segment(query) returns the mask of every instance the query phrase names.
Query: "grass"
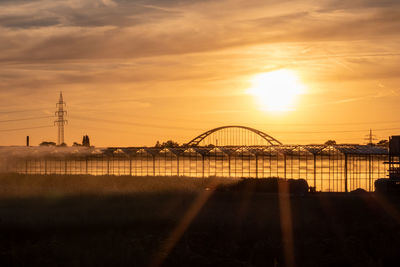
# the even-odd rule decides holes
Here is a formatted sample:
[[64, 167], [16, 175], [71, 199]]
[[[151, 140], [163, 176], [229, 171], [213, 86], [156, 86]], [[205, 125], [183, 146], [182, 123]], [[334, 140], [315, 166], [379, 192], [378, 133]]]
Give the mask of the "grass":
[[191, 193], [199, 192], [211, 185], [227, 185], [236, 183], [239, 180], [224, 178], [216, 178], [208, 179], [181, 177], [162, 177], [146, 176], [142, 177], [134, 176], [102, 176], [80, 175], [34, 175], [12, 174], [0, 174], [0, 198], [9, 197], [13, 197], [17, 198], [35, 196], [62, 196], [86, 194], [105, 195], [117, 194], [118, 195], [123, 195], [135, 193], [155, 193], [159, 192], [166, 193], [178, 192]]
[[[282, 238], [281, 224], [280, 199], [278, 195], [246, 190], [224, 191], [206, 190], [218, 184], [232, 185], [236, 180], [222, 179], [207, 180], [177, 177], [58, 176], [28, 176], [11, 174], [0, 176], [0, 266], [149, 266], [158, 257], [168, 252], [162, 264], [167, 266], [285, 266], [284, 247], [288, 240]], [[395, 196], [389, 199], [375, 194], [340, 194], [318, 193], [314, 194], [286, 196], [290, 200], [295, 262], [297, 266], [389, 266], [392, 261], [397, 262], [397, 251], [400, 244], [400, 198]], [[178, 238], [171, 236], [182, 222], [196, 207], [195, 203], [204, 203]]]

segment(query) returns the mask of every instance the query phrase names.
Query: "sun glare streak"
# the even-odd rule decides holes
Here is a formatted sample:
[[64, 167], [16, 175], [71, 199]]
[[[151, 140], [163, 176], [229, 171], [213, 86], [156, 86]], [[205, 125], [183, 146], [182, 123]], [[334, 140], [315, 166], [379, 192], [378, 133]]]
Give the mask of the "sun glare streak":
[[281, 112], [293, 110], [295, 109], [295, 103], [299, 95], [303, 94], [305, 91], [305, 86], [303, 85], [294, 71], [286, 69], [282, 69], [274, 71], [258, 74], [252, 80], [252, 87], [247, 90], [247, 93], [255, 97], [262, 111]]
[[295, 266], [294, 246], [293, 231], [293, 225], [291, 209], [291, 205], [290, 201], [291, 201], [289, 193], [289, 183], [285, 181], [286, 182], [278, 182], [278, 186], [279, 194], [278, 193], [279, 200], [280, 220], [282, 236], [282, 240], [285, 260], [285, 266]]
[[165, 244], [161, 248], [159, 252], [154, 258], [152, 262], [149, 266], [152, 267], [161, 266], [164, 261], [175, 246], [179, 241], [191, 223], [214, 192], [216, 185], [215, 183], [211, 182], [208, 187], [210, 189], [200, 193], [188, 210], [186, 212], [183, 217], [178, 224], [173, 230], [166, 240]]

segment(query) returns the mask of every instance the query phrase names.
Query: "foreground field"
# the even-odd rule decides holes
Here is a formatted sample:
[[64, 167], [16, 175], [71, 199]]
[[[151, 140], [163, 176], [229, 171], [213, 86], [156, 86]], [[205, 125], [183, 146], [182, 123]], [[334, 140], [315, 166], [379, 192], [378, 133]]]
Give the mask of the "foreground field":
[[142, 177], [42, 176], [0, 175], [0, 266], [155, 266], [160, 265], [175, 266], [281, 266], [292, 264], [298, 266], [393, 266], [397, 261], [397, 255], [400, 244], [400, 198], [393, 197], [389, 199], [373, 194], [337, 194], [289, 195], [267, 194], [244, 188], [238, 191], [221, 192], [212, 190], [217, 184], [232, 185], [236, 180], [218, 179], [208, 180], [173, 177]]

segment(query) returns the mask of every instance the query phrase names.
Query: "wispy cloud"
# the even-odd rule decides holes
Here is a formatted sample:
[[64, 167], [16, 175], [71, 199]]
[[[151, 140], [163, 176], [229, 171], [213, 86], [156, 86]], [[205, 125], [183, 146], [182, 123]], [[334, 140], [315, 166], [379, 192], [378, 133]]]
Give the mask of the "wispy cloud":
[[[226, 48], [250, 45], [288, 42], [331, 41], [340, 41], [380, 37], [390, 35], [395, 36], [400, 25], [399, 14], [393, 8], [394, 2], [384, 3], [380, 6], [366, 1], [364, 9], [362, 3], [358, 3], [358, 12], [354, 14], [355, 5], [342, 4], [340, 9], [329, 8], [333, 4], [328, 2], [326, 8], [318, 11], [309, 3], [305, 2], [303, 9], [308, 11], [287, 10], [284, 14], [272, 12], [280, 6], [275, 1], [258, 7], [246, 4], [240, 1], [224, 1], [225, 5], [230, 7], [229, 13], [216, 14], [213, 9], [220, 6], [212, 2], [190, 1], [183, 5], [178, 1], [132, 1], [78, 1], [39, 1], [31, 3], [23, 2], [13, 5], [7, 1], [0, 15], [1, 32], [3, 47], [8, 53], [4, 53], [0, 60], [5, 61], [34, 62], [48, 60], [64, 60], [116, 58], [130, 58], [212, 51]], [[263, 9], [267, 15], [262, 16], [256, 9]]]

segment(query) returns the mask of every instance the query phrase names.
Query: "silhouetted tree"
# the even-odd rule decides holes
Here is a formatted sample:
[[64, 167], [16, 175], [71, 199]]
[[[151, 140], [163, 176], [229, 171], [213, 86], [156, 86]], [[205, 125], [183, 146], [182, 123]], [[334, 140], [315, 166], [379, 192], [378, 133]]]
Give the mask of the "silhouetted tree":
[[334, 140], [329, 140], [324, 143], [326, 145], [336, 145], [336, 141]]
[[172, 140], [167, 140], [169, 141], [163, 142], [161, 145], [159, 141], [157, 141], [157, 144], [156, 142], [155, 147], [170, 147], [168, 148], [174, 147], [178, 147], [180, 146], [179, 143]]
[[90, 140], [88, 135], [84, 135], [83, 138], [82, 142], [82, 146], [90, 147]]
[[179, 147], [179, 143], [176, 142], [172, 140], [169, 140], [165, 142], [161, 145], [164, 147]]
[[379, 146], [388, 146], [389, 144], [388, 140], [382, 139], [384, 140], [380, 140], [377, 144]]
[[39, 144], [41, 146], [56, 146], [56, 143], [54, 142], [48, 141], [44, 141]]

